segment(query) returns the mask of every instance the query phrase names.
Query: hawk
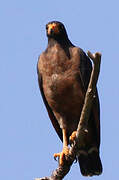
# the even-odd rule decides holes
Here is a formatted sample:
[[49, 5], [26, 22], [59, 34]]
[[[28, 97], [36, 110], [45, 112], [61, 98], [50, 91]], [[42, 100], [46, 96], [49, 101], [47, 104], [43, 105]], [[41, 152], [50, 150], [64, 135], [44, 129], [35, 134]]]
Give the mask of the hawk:
[[[46, 26], [46, 32], [48, 39], [48, 45], [45, 51], [40, 55], [37, 66], [38, 76], [38, 80], [41, 93], [44, 103], [48, 112], [49, 117], [59, 137], [63, 143], [63, 148], [62, 152], [54, 154], [54, 158], [59, 157], [59, 162], [62, 166], [64, 158], [68, 155], [69, 151], [69, 147], [68, 146], [70, 142], [69, 139], [73, 140], [76, 134], [77, 127], [79, 122], [82, 109], [84, 102], [86, 92], [90, 78], [92, 67], [91, 61], [82, 49], [72, 44], [68, 37], [66, 30], [64, 26], [61, 22], [55, 21], [51, 21]], [[84, 140], [85, 141], [83, 147], [79, 149], [78, 157], [77, 157], [82, 175], [89, 176], [98, 175], [102, 173], [102, 166], [99, 153], [100, 141], [100, 109], [98, 93], [96, 89], [96, 96], [94, 100], [89, 119], [88, 124], [88, 132]]]

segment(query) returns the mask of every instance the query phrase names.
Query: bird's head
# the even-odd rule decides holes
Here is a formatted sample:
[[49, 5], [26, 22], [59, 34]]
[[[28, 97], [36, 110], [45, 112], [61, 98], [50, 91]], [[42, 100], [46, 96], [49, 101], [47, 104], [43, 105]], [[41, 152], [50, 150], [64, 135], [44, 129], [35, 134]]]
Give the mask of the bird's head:
[[56, 40], [63, 38], [68, 38], [65, 27], [64, 26], [61, 22], [57, 21], [51, 21], [53, 22], [48, 22], [50, 23], [46, 24], [46, 33], [48, 37], [48, 38], [52, 38]]

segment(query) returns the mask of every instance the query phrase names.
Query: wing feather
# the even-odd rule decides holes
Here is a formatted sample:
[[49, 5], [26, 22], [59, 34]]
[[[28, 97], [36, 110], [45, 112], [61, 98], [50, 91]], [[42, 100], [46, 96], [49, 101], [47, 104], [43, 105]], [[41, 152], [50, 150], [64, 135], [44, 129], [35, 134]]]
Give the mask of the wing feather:
[[55, 116], [54, 115], [51, 108], [50, 107], [45, 97], [45, 95], [43, 89], [43, 84], [42, 77], [39, 71], [38, 66], [37, 67], [38, 77], [38, 81], [41, 94], [45, 105], [49, 116], [53, 126], [55, 129], [57, 133], [61, 140], [62, 140], [62, 131]]
[[[80, 78], [81, 78], [85, 93], [86, 93], [88, 86], [92, 70], [92, 65], [90, 60], [83, 50], [81, 48], [80, 50], [80, 58], [81, 62], [80, 69]], [[91, 114], [93, 116], [94, 122], [95, 133], [96, 137], [97, 144], [98, 148], [100, 144], [100, 107], [98, 93], [97, 88], [96, 91], [96, 99], [95, 97], [93, 108]]]

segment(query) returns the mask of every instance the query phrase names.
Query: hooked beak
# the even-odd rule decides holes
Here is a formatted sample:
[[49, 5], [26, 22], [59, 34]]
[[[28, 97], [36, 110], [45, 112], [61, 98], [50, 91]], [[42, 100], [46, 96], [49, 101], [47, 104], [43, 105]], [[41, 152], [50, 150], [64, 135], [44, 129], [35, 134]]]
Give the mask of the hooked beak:
[[48, 30], [47, 31], [48, 35], [52, 35], [54, 32], [54, 34], [58, 34], [59, 32], [59, 30], [57, 24], [53, 23], [54, 24], [49, 24], [48, 26]]

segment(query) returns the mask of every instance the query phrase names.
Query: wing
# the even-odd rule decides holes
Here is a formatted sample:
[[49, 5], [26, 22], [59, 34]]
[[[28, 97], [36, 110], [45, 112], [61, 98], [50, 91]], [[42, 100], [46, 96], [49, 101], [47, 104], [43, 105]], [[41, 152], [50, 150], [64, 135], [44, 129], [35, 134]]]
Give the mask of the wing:
[[49, 105], [45, 97], [44, 90], [43, 89], [43, 85], [42, 76], [39, 71], [38, 66], [37, 67], [38, 77], [38, 81], [41, 94], [45, 105], [49, 116], [53, 126], [55, 129], [57, 133], [61, 140], [62, 140], [62, 132], [57, 120], [52, 111], [52, 110]]
[[[87, 90], [88, 86], [90, 78], [90, 77], [92, 70], [92, 65], [90, 60], [83, 50], [82, 49], [78, 49], [80, 50], [80, 58], [81, 62], [80, 67], [80, 78], [81, 78], [85, 93]], [[100, 107], [98, 93], [97, 88], [96, 90], [96, 97], [94, 101], [93, 110], [92, 108], [91, 116], [93, 116], [94, 122], [94, 126], [96, 138], [97, 145], [99, 148], [100, 142]]]

